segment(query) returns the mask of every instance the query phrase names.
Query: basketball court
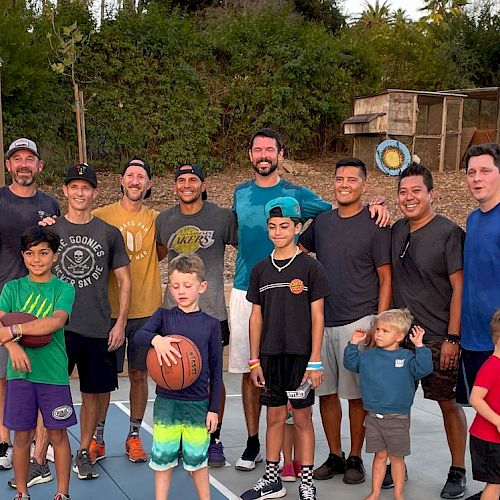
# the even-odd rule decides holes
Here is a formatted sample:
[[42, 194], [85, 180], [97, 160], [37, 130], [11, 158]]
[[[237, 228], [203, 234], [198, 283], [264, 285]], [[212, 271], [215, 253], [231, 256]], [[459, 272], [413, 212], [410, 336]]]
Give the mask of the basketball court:
[[[72, 472], [70, 490], [72, 500], [154, 500], [154, 474], [147, 463], [135, 464], [129, 462], [124, 452], [124, 441], [129, 427], [128, 378], [119, 378], [120, 388], [112, 394], [112, 401], [106, 422], [105, 437], [107, 458], [97, 463], [99, 479], [80, 481]], [[407, 500], [438, 499], [448, 471], [449, 455], [440, 413], [437, 403], [424, 400], [419, 389], [412, 412], [412, 453], [407, 459], [409, 479], [406, 485], [406, 496]], [[239, 457], [246, 442], [246, 431], [240, 393], [240, 376], [224, 373], [228, 397], [222, 433], [222, 438], [228, 463], [225, 467], [210, 470], [212, 500], [237, 499], [242, 492], [251, 487], [262, 474], [265, 467], [261, 464], [252, 472], [242, 472], [234, 470], [234, 464]], [[345, 485], [339, 475], [328, 481], [316, 481], [319, 500], [357, 500], [367, 496], [370, 488], [371, 455], [363, 454], [368, 481], [359, 485]], [[197, 496], [190, 477], [181, 467], [176, 467], [170, 494], [170, 500], [196, 500]], [[317, 434], [316, 462], [319, 466], [327, 455], [327, 445], [321, 425], [318, 405], [315, 406], [313, 418]], [[56, 489], [54, 464], [50, 464], [54, 481], [45, 484], [33, 486], [30, 490], [31, 500], [52, 500]], [[150, 397], [141, 434], [146, 451], [150, 451], [154, 384], [150, 382]], [[13, 471], [0, 471], [0, 500], [14, 499], [15, 491], [7, 486], [7, 482], [13, 475]], [[467, 454], [468, 482], [466, 497], [481, 490], [481, 484], [472, 480], [470, 470], [470, 459]], [[70, 428], [70, 438], [73, 454], [77, 448], [79, 439], [79, 425]], [[298, 499], [298, 483], [283, 483], [288, 490], [285, 498]], [[349, 438], [348, 423], [344, 420], [342, 430], [344, 449], [348, 451]], [[78, 380], [71, 381], [76, 409], [79, 414], [79, 403]], [[392, 489], [382, 493], [382, 499], [392, 499]], [[262, 414], [261, 423], [261, 440], [265, 434], [265, 420]], [[466, 409], [468, 424], [472, 422], [474, 411]], [[348, 408], [344, 405], [345, 415]]]

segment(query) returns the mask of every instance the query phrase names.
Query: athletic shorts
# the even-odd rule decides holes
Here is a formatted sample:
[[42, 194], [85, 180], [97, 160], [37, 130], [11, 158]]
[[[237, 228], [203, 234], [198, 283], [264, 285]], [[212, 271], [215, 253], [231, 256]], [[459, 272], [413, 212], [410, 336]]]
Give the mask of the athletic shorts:
[[228, 371], [231, 373], [249, 373], [248, 361], [250, 356], [249, 339], [249, 321], [252, 309], [252, 303], [246, 299], [246, 291], [236, 289], [233, 287], [230, 297], [230, 305], [229, 310], [231, 329], [231, 335], [229, 341], [229, 356]]
[[39, 410], [42, 415], [45, 428], [50, 430], [63, 429], [77, 424], [69, 385], [61, 385], [37, 383], [22, 379], [7, 380], [5, 403], [4, 425], [8, 428], [15, 431], [30, 431], [36, 429]]
[[108, 339], [85, 337], [77, 333], [66, 331], [66, 347], [68, 358], [68, 373], [71, 375], [76, 365], [80, 381], [80, 391], [83, 393], [105, 393], [113, 391], [118, 388], [117, 365], [116, 351], [108, 352]]
[[478, 371], [487, 359], [492, 355], [493, 351], [473, 351], [462, 349], [461, 351], [459, 363], [456, 399], [459, 404], [470, 406], [469, 399]]
[[[336, 394], [343, 399], [361, 399], [359, 384], [359, 374], [352, 372], [344, 367], [343, 360], [345, 348], [350, 340], [355, 329], [360, 328], [367, 330], [371, 327], [374, 315], [368, 315], [352, 323], [346, 325], [335, 327], [325, 327], [322, 345], [321, 358], [324, 369], [324, 381], [316, 391], [318, 396]], [[364, 350], [364, 345], [361, 343], [357, 346], [360, 351]]]
[[157, 395], [154, 405], [153, 416], [153, 440], [150, 463], [150, 467], [158, 472], [174, 468], [178, 463], [179, 450], [182, 450], [183, 467], [188, 471], [195, 471], [208, 466], [208, 450], [210, 439], [206, 426], [206, 418], [208, 410], [208, 401], [185, 401], [169, 399]]
[[[150, 347], [136, 345], [134, 339], [135, 333], [140, 330], [149, 318], [149, 317], [144, 318], [128, 319], [125, 331], [125, 335], [126, 339], [124, 343], [120, 348], [116, 350], [117, 364], [117, 369], [118, 373], [123, 372], [125, 356], [125, 350], [127, 354], [128, 367], [132, 369], [146, 371], [146, 357]], [[112, 326], [116, 324], [116, 319], [112, 319]]]
[[470, 449], [472, 464], [473, 479], [477, 481], [493, 484], [500, 484], [500, 444], [485, 441], [470, 434]]
[[3, 346], [0, 346], [0, 376], [1, 380], [6, 378], [7, 369], [8, 357], [8, 353], [7, 349]]
[[[262, 389], [260, 400], [262, 406], [275, 407], [286, 406], [289, 400], [285, 391], [296, 390], [301, 384], [310, 356], [288, 355], [287, 354], [269, 356], [261, 355], [260, 360], [264, 376], [266, 383], [266, 387]], [[311, 388], [305, 399], [293, 399], [289, 401], [293, 409], [298, 409], [306, 408], [314, 405], [314, 395], [315, 391]]]
[[381, 451], [386, 450], [389, 455], [400, 457], [406, 456], [410, 454], [410, 414], [394, 415], [381, 415], [372, 413], [368, 413], [365, 418], [365, 427], [366, 453], [375, 453]]
[[425, 342], [425, 346], [430, 348], [432, 354], [433, 368], [433, 372], [429, 375], [420, 380], [422, 387], [425, 400], [426, 399], [438, 401], [443, 400], [454, 400], [456, 397], [456, 391], [458, 371], [458, 364], [454, 369], [444, 370], [440, 370], [440, 358], [441, 348], [443, 341], [439, 340], [435, 341]]

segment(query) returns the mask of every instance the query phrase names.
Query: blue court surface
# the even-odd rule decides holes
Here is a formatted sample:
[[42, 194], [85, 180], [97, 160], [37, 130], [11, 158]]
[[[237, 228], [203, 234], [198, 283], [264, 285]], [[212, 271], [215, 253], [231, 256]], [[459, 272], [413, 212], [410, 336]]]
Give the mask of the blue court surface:
[[[103, 499], [118, 500], [145, 500], [154, 498], [154, 472], [147, 463], [131, 463], [125, 454], [123, 432], [128, 429], [129, 421], [128, 408], [120, 403], [111, 403], [106, 421], [106, 458], [98, 462], [96, 466], [99, 474], [99, 478], [92, 480], [78, 480], [75, 473], [71, 472], [70, 493], [72, 500], [99, 500]], [[198, 498], [191, 478], [180, 465], [175, 469], [170, 492], [170, 498], [188, 500]], [[43, 484], [33, 486], [30, 490], [31, 500], [52, 500], [56, 492], [55, 469], [54, 464], [50, 464], [53, 477], [53, 481]], [[13, 475], [13, 470], [8, 471], [0, 471], [0, 500], [13, 499], [16, 493], [14, 489], [8, 487], [7, 482]], [[80, 432], [78, 424], [69, 429], [70, 441], [73, 455], [78, 448]], [[211, 490], [211, 499], [216, 500], [233, 499], [237, 498], [229, 492], [225, 496], [212, 483]], [[141, 433], [144, 449], [150, 451], [152, 442], [151, 428], [146, 425], [146, 430]], [[211, 477], [211, 482], [217, 485], [218, 481]], [[75, 408], [78, 416], [80, 407], [78, 404]], [[219, 485], [220, 489], [224, 490], [223, 486]]]

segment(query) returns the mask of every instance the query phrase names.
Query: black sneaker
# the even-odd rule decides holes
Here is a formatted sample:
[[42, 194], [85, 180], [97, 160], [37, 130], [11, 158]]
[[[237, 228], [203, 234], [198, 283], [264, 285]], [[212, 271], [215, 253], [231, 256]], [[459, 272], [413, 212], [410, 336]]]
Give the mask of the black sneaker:
[[99, 475], [94, 464], [91, 463], [90, 455], [88, 450], [83, 449], [83, 450], [78, 451], [74, 461], [73, 467], [73, 471], [77, 474], [78, 479], [84, 480], [93, 479], [97, 478]]
[[347, 484], [357, 484], [361, 483], [365, 481], [365, 472], [362, 459], [356, 456], [349, 456], [346, 462], [346, 470], [343, 478], [343, 482]]
[[[384, 489], [390, 489], [394, 487], [392, 476], [391, 466], [390, 462], [386, 467], [386, 471], [381, 488]], [[405, 481], [409, 480], [408, 479], [408, 475], [406, 465], [405, 463]]]
[[317, 500], [316, 493], [316, 489], [314, 485], [310, 484], [301, 483], [299, 486], [299, 499], [302, 500]]
[[283, 486], [280, 478], [278, 476], [277, 481], [270, 481], [264, 476], [257, 481], [257, 483], [251, 489], [246, 491], [240, 496], [241, 500], [253, 500], [269, 498], [280, 498], [286, 495], [286, 490]]
[[344, 453], [342, 451], [342, 456], [340, 456], [330, 453], [326, 461], [319, 467], [313, 471], [313, 478], [317, 480], [327, 480], [332, 478], [336, 474], [344, 474], [346, 470], [346, 462]]
[[447, 480], [443, 489], [440, 495], [441, 498], [450, 499], [454, 499], [461, 498], [464, 496], [466, 484], [466, 479], [465, 470], [457, 468], [452, 466], [450, 469]]
[[255, 449], [249, 448], [247, 443], [247, 446], [242, 455], [237, 461], [235, 465], [235, 469], [242, 471], [250, 471], [256, 468], [256, 463], [262, 462], [263, 458], [260, 452], [260, 447]]
[[[52, 481], [52, 477], [50, 469], [48, 463], [42, 465], [37, 462], [35, 458], [31, 458], [29, 464], [27, 484], [28, 488], [34, 486], [32, 485], [41, 484]], [[16, 489], [17, 485], [14, 477], [8, 481], [8, 485], [12, 488]]]

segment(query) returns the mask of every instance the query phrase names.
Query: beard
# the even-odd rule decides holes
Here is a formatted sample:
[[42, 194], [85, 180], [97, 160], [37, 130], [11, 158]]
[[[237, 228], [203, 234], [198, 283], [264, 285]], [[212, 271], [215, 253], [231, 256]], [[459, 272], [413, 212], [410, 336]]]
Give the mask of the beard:
[[[146, 191], [141, 191], [140, 193], [136, 194], [132, 194], [130, 190], [131, 189], [124, 188], [124, 195], [131, 201], [139, 201], [143, 199], [145, 195]], [[132, 187], [140, 189], [140, 186], [130, 186], [132, 189]]]
[[11, 175], [14, 182], [22, 186], [30, 186], [34, 183], [35, 183], [37, 176], [38, 175], [34, 174], [33, 173], [31, 177], [20, 177], [17, 173], [11, 172]]
[[[278, 163], [273, 163], [267, 158], [261, 158], [256, 162], [251, 164], [254, 170], [254, 171], [260, 175], [265, 177], [268, 176], [275, 171], [278, 167]], [[271, 163], [271, 165], [266, 167], [259, 167], [259, 162], [264, 161]]]

